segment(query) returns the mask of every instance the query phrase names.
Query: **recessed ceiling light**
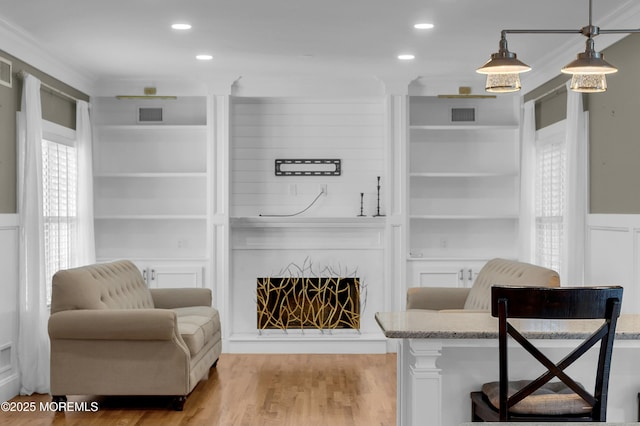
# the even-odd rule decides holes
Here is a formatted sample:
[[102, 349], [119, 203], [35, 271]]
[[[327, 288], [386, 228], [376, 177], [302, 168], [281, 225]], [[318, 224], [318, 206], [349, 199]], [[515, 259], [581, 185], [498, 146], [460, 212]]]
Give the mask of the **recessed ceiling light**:
[[398, 54], [398, 59], [403, 60], [411, 60], [415, 59], [415, 56], [411, 54], [400, 54], [399, 56]]
[[419, 29], [430, 29], [434, 28], [434, 25], [430, 23], [418, 23], [414, 25], [414, 28]]
[[204, 54], [200, 54], [196, 56], [196, 59], [204, 61], [212, 60], [213, 58], [213, 56], [212, 55]]
[[190, 24], [186, 23], [174, 23], [176, 24], [172, 24], [171, 27], [176, 30], [188, 30], [192, 28], [192, 27]]

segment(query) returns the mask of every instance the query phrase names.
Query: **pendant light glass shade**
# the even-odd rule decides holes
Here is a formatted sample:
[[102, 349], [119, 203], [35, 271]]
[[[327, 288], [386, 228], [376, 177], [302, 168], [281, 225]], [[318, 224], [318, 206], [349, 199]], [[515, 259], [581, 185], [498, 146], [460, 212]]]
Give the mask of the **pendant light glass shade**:
[[605, 74], [574, 74], [571, 81], [570, 89], [577, 92], [588, 93], [596, 93], [605, 92], [607, 89], [606, 77]]
[[521, 88], [520, 78], [518, 73], [505, 73], [503, 74], [488, 74], [486, 80], [485, 90], [488, 92], [499, 93], [505, 93], [519, 91]]

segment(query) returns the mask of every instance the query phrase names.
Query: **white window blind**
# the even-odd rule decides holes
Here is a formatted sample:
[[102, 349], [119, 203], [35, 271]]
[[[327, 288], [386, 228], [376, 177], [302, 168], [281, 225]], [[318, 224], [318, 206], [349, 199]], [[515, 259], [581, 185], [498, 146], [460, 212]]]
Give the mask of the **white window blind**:
[[43, 169], [43, 211], [44, 221], [45, 269], [47, 288], [47, 299], [50, 303], [51, 295], [51, 282], [53, 274], [59, 270], [72, 267], [75, 256], [75, 245], [77, 217], [77, 156], [75, 147], [43, 139], [42, 143]]
[[536, 263], [560, 272], [561, 264], [563, 233], [563, 219], [566, 201], [566, 144], [564, 140], [564, 132], [538, 132], [536, 144], [536, 194], [535, 198], [536, 218]]

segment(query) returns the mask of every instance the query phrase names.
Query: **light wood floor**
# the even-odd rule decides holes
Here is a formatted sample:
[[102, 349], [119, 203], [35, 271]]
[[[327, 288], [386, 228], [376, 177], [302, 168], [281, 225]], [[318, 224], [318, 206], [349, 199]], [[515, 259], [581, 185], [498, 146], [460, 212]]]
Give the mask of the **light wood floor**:
[[[57, 413], [42, 411], [15, 413], [0, 412], [0, 424], [33, 426], [56, 425], [118, 425], [208, 425], [313, 426], [394, 425], [396, 421], [396, 354], [378, 355], [287, 355], [223, 354], [216, 369], [212, 369], [208, 380], [200, 382], [188, 398], [182, 412], [167, 410], [170, 400], [160, 397], [70, 397], [69, 401], [96, 401], [100, 408], [95, 412], [75, 412]], [[50, 401], [48, 394], [17, 397], [11, 401], [40, 403]]]

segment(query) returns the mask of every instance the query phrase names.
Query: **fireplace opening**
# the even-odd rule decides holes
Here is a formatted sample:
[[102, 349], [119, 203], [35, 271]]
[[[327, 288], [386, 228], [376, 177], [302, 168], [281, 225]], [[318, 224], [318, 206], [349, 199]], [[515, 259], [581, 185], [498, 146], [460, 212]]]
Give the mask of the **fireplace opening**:
[[257, 326], [258, 330], [271, 329], [318, 329], [322, 330], [331, 329], [360, 329], [360, 295], [361, 289], [359, 277], [277, 277], [257, 278]]

